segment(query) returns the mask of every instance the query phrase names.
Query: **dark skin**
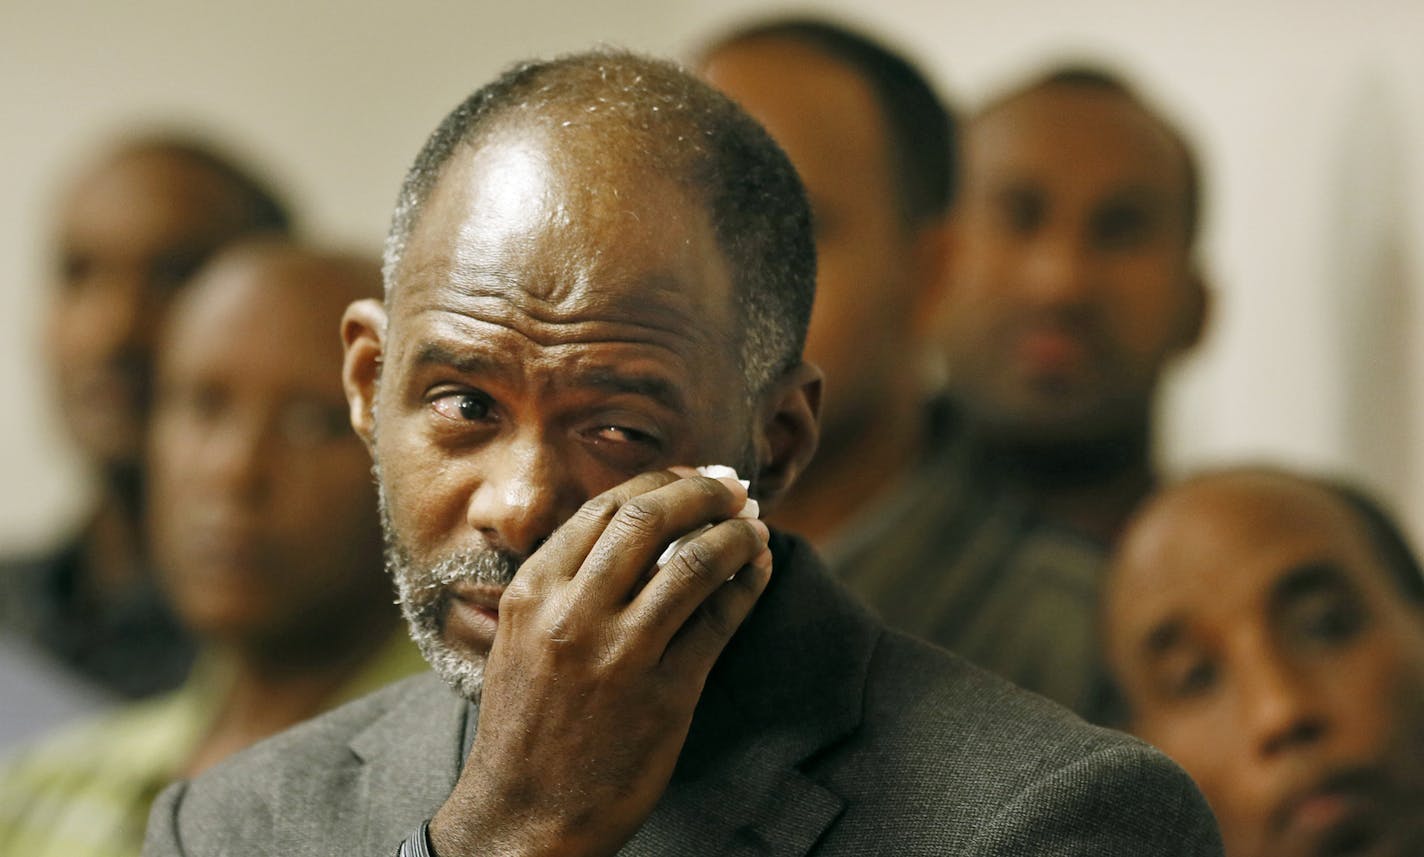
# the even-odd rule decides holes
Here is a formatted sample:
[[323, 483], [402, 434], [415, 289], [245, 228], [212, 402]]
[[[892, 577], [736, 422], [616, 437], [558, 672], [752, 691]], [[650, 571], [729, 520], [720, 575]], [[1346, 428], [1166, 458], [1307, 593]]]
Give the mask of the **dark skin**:
[[704, 58], [698, 73], [733, 98], [768, 129], [793, 162], [806, 187], [817, 231], [817, 294], [807, 337], [806, 358], [825, 372], [829, 387], [822, 420], [823, 430], [816, 460], [772, 522], [824, 546], [901, 479], [922, 454], [929, 324], [941, 295], [949, 232], [941, 219], [910, 224], [901, 209], [885, 120], [870, 87], [853, 69], [809, 46], [791, 40], [763, 38], [723, 46]]
[[142, 459], [148, 421], [155, 340], [171, 297], [204, 260], [245, 228], [241, 199], [230, 184], [204, 167], [178, 155], [143, 149], [112, 156], [83, 174], [63, 200], [57, 232], [56, 289], [48, 325], [47, 355], [56, 377], [59, 403], [67, 428], [98, 475], [99, 502], [85, 541], [83, 560], [88, 597], [98, 599], [135, 581], [144, 571], [140, 532]]
[[379, 267], [372, 261], [320, 256], [285, 244], [256, 244], [224, 252], [177, 303], [162, 341], [151, 456], [152, 534], [160, 582], [184, 622], [234, 677], [213, 722], [182, 771], [190, 777], [243, 747], [318, 713], [397, 630], [399, 622], [381, 560], [379, 523], [366, 450], [350, 428], [340, 378], [341, 351], [329, 334], [351, 300], [379, 293]]
[[[502, 119], [473, 154], [463, 149], [448, 164], [405, 251], [389, 310], [372, 301], [352, 305], [343, 324], [346, 384], [353, 423], [379, 458], [393, 526], [419, 562], [474, 547], [495, 547], [521, 558], [518, 573], [492, 609], [480, 594], [455, 598], [442, 626], [445, 644], [486, 664], [478, 732], [456, 788], [431, 822], [430, 837], [441, 857], [481, 854], [612, 855], [637, 831], [667, 786], [709, 670], [766, 585], [772, 570], [765, 524], [734, 517], [748, 496], [735, 482], [696, 476], [687, 465], [731, 462], [752, 478], [757, 499], [773, 503], [803, 468], [815, 446], [819, 373], [797, 366], [748, 406], [736, 361], [737, 329], [730, 278], [704, 210], [680, 187], [615, 159], [627, 131], [612, 123], [565, 127], [557, 110], [542, 118]], [[651, 567], [665, 544], [712, 523], [658, 571]]]
[[1402, 593], [1353, 512], [1321, 487], [1287, 474], [1244, 470], [1210, 475], [1168, 490], [1153, 500], [1127, 529], [1104, 593], [1103, 627], [1107, 661], [1129, 707], [1129, 728], [1170, 755], [1193, 777], [1211, 803], [1231, 857], [1290, 857], [1328, 854], [1402, 857], [1422, 853], [1424, 830], [1419, 811], [1424, 787], [1424, 609]]
[[1087, 87], [1056, 85], [1034, 90], [976, 117], [966, 134], [966, 175], [945, 312], [951, 386], [994, 470], [1050, 517], [1104, 542], [1111, 541], [1127, 515], [1154, 483], [1151, 449], [1153, 404], [1164, 367], [1198, 341], [1206, 318], [1206, 292], [1193, 258], [1187, 214], [1188, 170], [1179, 144], [1153, 116], [1124, 96]]

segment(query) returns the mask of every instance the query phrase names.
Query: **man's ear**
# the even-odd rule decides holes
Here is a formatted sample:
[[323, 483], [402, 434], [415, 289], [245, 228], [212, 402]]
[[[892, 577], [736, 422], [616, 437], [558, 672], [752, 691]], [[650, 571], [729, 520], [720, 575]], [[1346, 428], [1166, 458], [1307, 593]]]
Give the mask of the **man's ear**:
[[819, 439], [819, 422], [823, 377], [820, 369], [803, 361], [774, 382], [763, 396], [759, 407], [756, 440], [757, 456], [760, 466], [755, 484], [757, 499], [764, 510], [770, 510], [794, 483], [812, 459]]
[[1212, 312], [1212, 291], [1199, 267], [1194, 263], [1188, 275], [1186, 302], [1184, 306], [1182, 325], [1177, 345], [1177, 353], [1184, 352], [1196, 346], [1202, 339], [1209, 323]]
[[342, 380], [349, 407], [350, 421], [356, 432], [370, 449], [374, 443], [376, 397], [385, 345], [385, 336], [388, 318], [383, 304], [377, 299], [363, 299], [349, 305], [342, 319], [341, 332], [344, 349]]
[[948, 291], [950, 262], [955, 249], [957, 226], [946, 216], [918, 227], [911, 249], [917, 287], [912, 308], [913, 333], [922, 340], [935, 338]]

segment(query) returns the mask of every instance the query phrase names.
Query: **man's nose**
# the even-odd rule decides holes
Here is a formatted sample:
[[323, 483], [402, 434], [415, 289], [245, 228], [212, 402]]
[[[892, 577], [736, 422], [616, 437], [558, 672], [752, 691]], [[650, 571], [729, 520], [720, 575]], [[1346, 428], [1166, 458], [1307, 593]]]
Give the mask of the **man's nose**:
[[1243, 725], [1250, 731], [1253, 752], [1260, 758], [1269, 759], [1301, 749], [1322, 740], [1328, 732], [1329, 721], [1323, 701], [1302, 670], [1287, 659], [1273, 653], [1259, 658], [1254, 667], [1241, 677], [1244, 705], [1242, 713]]
[[1041, 232], [1032, 243], [1022, 251], [1025, 255], [1025, 275], [1028, 297], [1042, 306], [1071, 306], [1085, 302], [1092, 294], [1094, 275], [1094, 259], [1090, 248], [1074, 228], [1067, 224]]
[[573, 512], [579, 502], [567, 481], [566, 469], [560, 463], [558, 453], [542, 438], [532, 432], [510, 438], [508, 442], [488, 451], [488, 459], [480, 482], [469, 499], [466, 514], [469, 525], [480, 533], [490, 546], [508, 551], [518, 556], [528, 556]]
[[240, 500], [247, 504], [260, 504], [266, 500], [270, 486], [271, 471], [274, 465], [269, 441], [271, 434], [259, 419], [228, 419], [210, 427], [203, 468], [212, 488], [233, 500]]

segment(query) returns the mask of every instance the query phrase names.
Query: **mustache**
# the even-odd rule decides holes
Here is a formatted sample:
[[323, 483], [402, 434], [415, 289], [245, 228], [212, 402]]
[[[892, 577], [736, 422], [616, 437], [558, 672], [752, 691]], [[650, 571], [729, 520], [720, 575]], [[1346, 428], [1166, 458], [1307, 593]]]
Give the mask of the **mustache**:
[[424, 592], [440, 590], [458, 582], [495, 586], [507, 586], [513, 579], [522, 562], [520, 558], [511, 553], [495, 549], [486, 548], [465, 551], [441, 558], [432, 563], [418, 567], [411, 582], [414, 592]]

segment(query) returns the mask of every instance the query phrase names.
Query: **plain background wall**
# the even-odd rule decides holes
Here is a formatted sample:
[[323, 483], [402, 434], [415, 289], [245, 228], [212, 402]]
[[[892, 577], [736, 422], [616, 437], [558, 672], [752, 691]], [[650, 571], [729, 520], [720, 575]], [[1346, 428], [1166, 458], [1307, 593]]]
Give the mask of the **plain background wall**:
[[[965, 105], [1057, 58], [1100, 58], [1126, 71], [1190, 130], [1207, 169], [1208, 195], [1203, 257], [1217, 291], [1212, 330], [1199, 353], [1172, 377], [1164, 407], [1163, 459], [1173, 471], [1245, 456], [1333, 470], [1363, 479], [1401, 507], [1416, 532], [1424, 532], [1424, 467], [1417, 451], [1424, 414], [1424, 354], [1419, 343], [1424, 250], [1417, 211], [1424, 203], [1424, 50], [1424, 5], [1410, 0], [1197, 0], [1191, 3], [1126, 0], [1002, 0], [993, 4], [878, 0], [816, 7], [866, 26], [916, 57], [950, 97]], [[710, 32], [777, 7], [740, 0], [616, 0], [599, 4], [529, 0], [518, 3], [252, 0], [225, 4], [172, 0], [3, 0], [0, 4], [0, 176], [0, 415], [0, 553], [41, 546], [59, 536], [84, 508], [85, 475], [70, 454], [51, 407], [41, 353], [49, 258], [46, 227], [57, 183], [96, 142], [133, 123], [191, 125], [257, 161], [291, 191], [312, 237], [376, 250], [401, 174], [423, 138], [456, 101], [512, 60], [607, 42], [684, 58]]]

